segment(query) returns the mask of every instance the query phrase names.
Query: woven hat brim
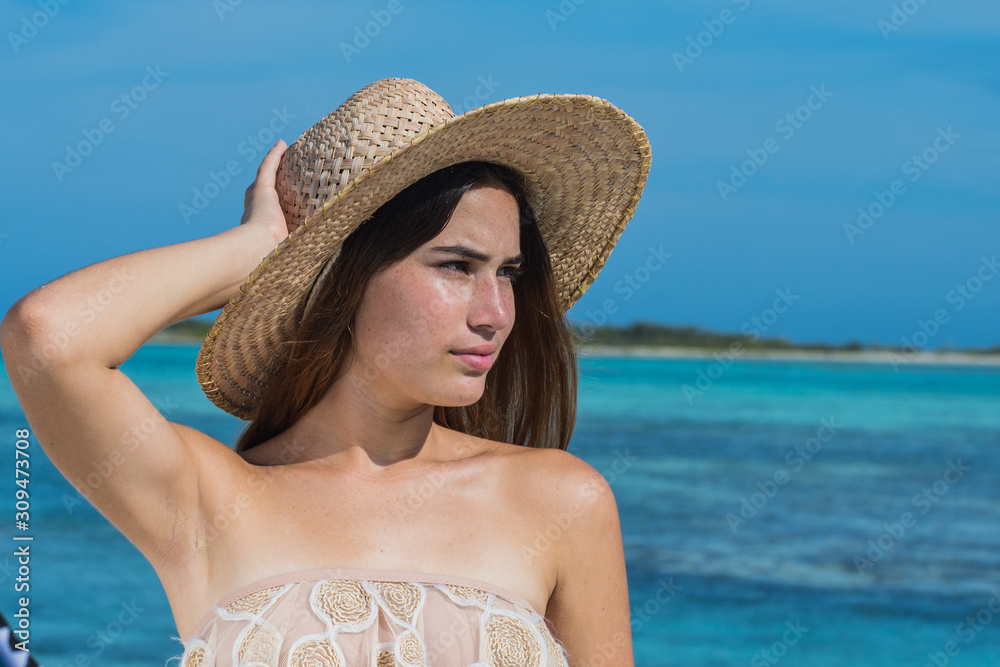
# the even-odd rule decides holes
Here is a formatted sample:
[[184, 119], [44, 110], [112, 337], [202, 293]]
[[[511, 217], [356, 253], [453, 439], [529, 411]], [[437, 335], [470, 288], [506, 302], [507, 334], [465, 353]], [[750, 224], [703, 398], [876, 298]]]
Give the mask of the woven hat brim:
[[648, 137], [636, 121], [606, 100], [590, 96], [542, 94], [496, 102], [450, 119], [421, 134], [359, 174], [323, 204], [265, 258], [220, 313], [200, 348], [196, 366], [197, 379], [212, 403], [233, 415], [246, 420], [279, 369], [278, 343], [294, 337], [298, 313], [317, 276], [347, 237], [383, 204], [411, 184], [440, 169], [465, 161], [486, 161], [510, 166], [524, 177], [528, 196], [549, 252], [564, 313], [584, 294], [604, 265], [636, 207], [649, 172], [651, 158]]

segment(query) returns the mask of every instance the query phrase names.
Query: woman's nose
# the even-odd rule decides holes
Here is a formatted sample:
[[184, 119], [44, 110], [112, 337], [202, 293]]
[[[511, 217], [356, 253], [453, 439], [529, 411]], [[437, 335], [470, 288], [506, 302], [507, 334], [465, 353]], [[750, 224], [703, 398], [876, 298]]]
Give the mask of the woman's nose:
[[494, 275], [485, 277], [479, 280], [473, 294], [473, 301], [470, 312], [470, 325], [477, 327], [488, 326], [494, 330], [502, 329], [511, 325], [513, 320], [514, 310], [513, 292], [506, 278], [499, 277]]

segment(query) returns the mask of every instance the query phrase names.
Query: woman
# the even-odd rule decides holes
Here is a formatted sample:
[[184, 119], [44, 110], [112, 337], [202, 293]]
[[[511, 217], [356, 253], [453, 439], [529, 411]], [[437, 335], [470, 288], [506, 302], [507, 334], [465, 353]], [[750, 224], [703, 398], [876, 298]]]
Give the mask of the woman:
[[[565, 451], [575, 418], [576, 360], [564, 313], [594, 279], [632, 212], [648, 172], [648, 143], [635, 122], [603, 100], [581, 96], [538, 96], [505, 101], [456, 117], [434, 92], [409, 79], [386, 79], [359, 91], [287, 149], [281, 140], [266, 155], [248, 192], [242, 225], [211, 237], [108, 259], [64, 276], [22, 298], [3, 320], [3, 355], [28, 420], [53, 463], [151, 562], [163, 584], [185, 647], [182, 665], [494, 665], [632, 664], [628, 596], [617, 508], [607, 483], [591, 466]], [[251, 422], [234, 450], [191, 427], [167, 421], [117, 368], [156, 332], [175, 322], [224, 307], [199, 354], [198, 379], [216, 405]], [[114, 279], [123, 287], [95, 320], [82, 324], [76, 306]], [[99, 463], [114, 470], [98, 484], [84, 482]], [[32, 373], [19, 375], [16, 368], [42, 355], [46, 362]], [[45, 345], [63, 331], [59, 350]]]

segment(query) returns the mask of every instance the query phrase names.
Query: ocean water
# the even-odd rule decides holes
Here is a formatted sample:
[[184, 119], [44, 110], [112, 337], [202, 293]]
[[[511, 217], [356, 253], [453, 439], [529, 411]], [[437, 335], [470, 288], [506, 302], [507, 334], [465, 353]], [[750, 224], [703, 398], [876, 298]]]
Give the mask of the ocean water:
[[[887, 365], [819, 362], [738, 361], [724, 369], [714, 361], [596, 357], [582, 359], [578, 422], [569, 450], [603, 472], [618, 501], [628, 572], [636, 665], [965, 666], [1000, 665], [1000, 367]], [[168, 604], [154, 572], [139, 552], [63, 479], [31, 441], [31, 649], [45, 667], [104, 665], [111, 667], [161, 665], [181, 653]], [[197, 346], [147, 346], [138, 351], [122, 368], [168, 416], [231, 443], [242, 423], [214, 407], [198, 388], [193, 369]], [[0, 610], [9, 620], [17, 606], [13, 478], [8, 473], [0, 487], [7, 508], [0, 559]], [[12, 471], [15, 430], [27, 426], [8, 382], [0, 383], [0, 441]]]

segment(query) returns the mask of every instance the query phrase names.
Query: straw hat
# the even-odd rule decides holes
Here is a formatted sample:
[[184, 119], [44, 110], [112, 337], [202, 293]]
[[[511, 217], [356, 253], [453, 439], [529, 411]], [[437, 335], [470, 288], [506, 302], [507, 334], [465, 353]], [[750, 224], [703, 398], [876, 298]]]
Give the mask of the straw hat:
[[417, 180], [447, 166], [466, 161], [485, 161], [505, 165], [519, 172], [551, 258], [557, 288], [565, 312], [583, 295], [603, 266], [634, 211], [647, 178], [651, 157], [647, 136], [637, 122], [606, 100], [586, 95], [540, 94], [492, 103], [457, 116], [438, 94], [413, 79], [389, 78], [365, 86], [288, 146], [277, 171], [276, 188], [287, 220], [302, 223], [263, 260], [220, 313], [201, 346], [196, 365], [198, 381], [215, 406], [246, 420], [280, 367], [276, 343], [293, 339], [302, 314], [310, 307], [345, 238], [389, 199]]

